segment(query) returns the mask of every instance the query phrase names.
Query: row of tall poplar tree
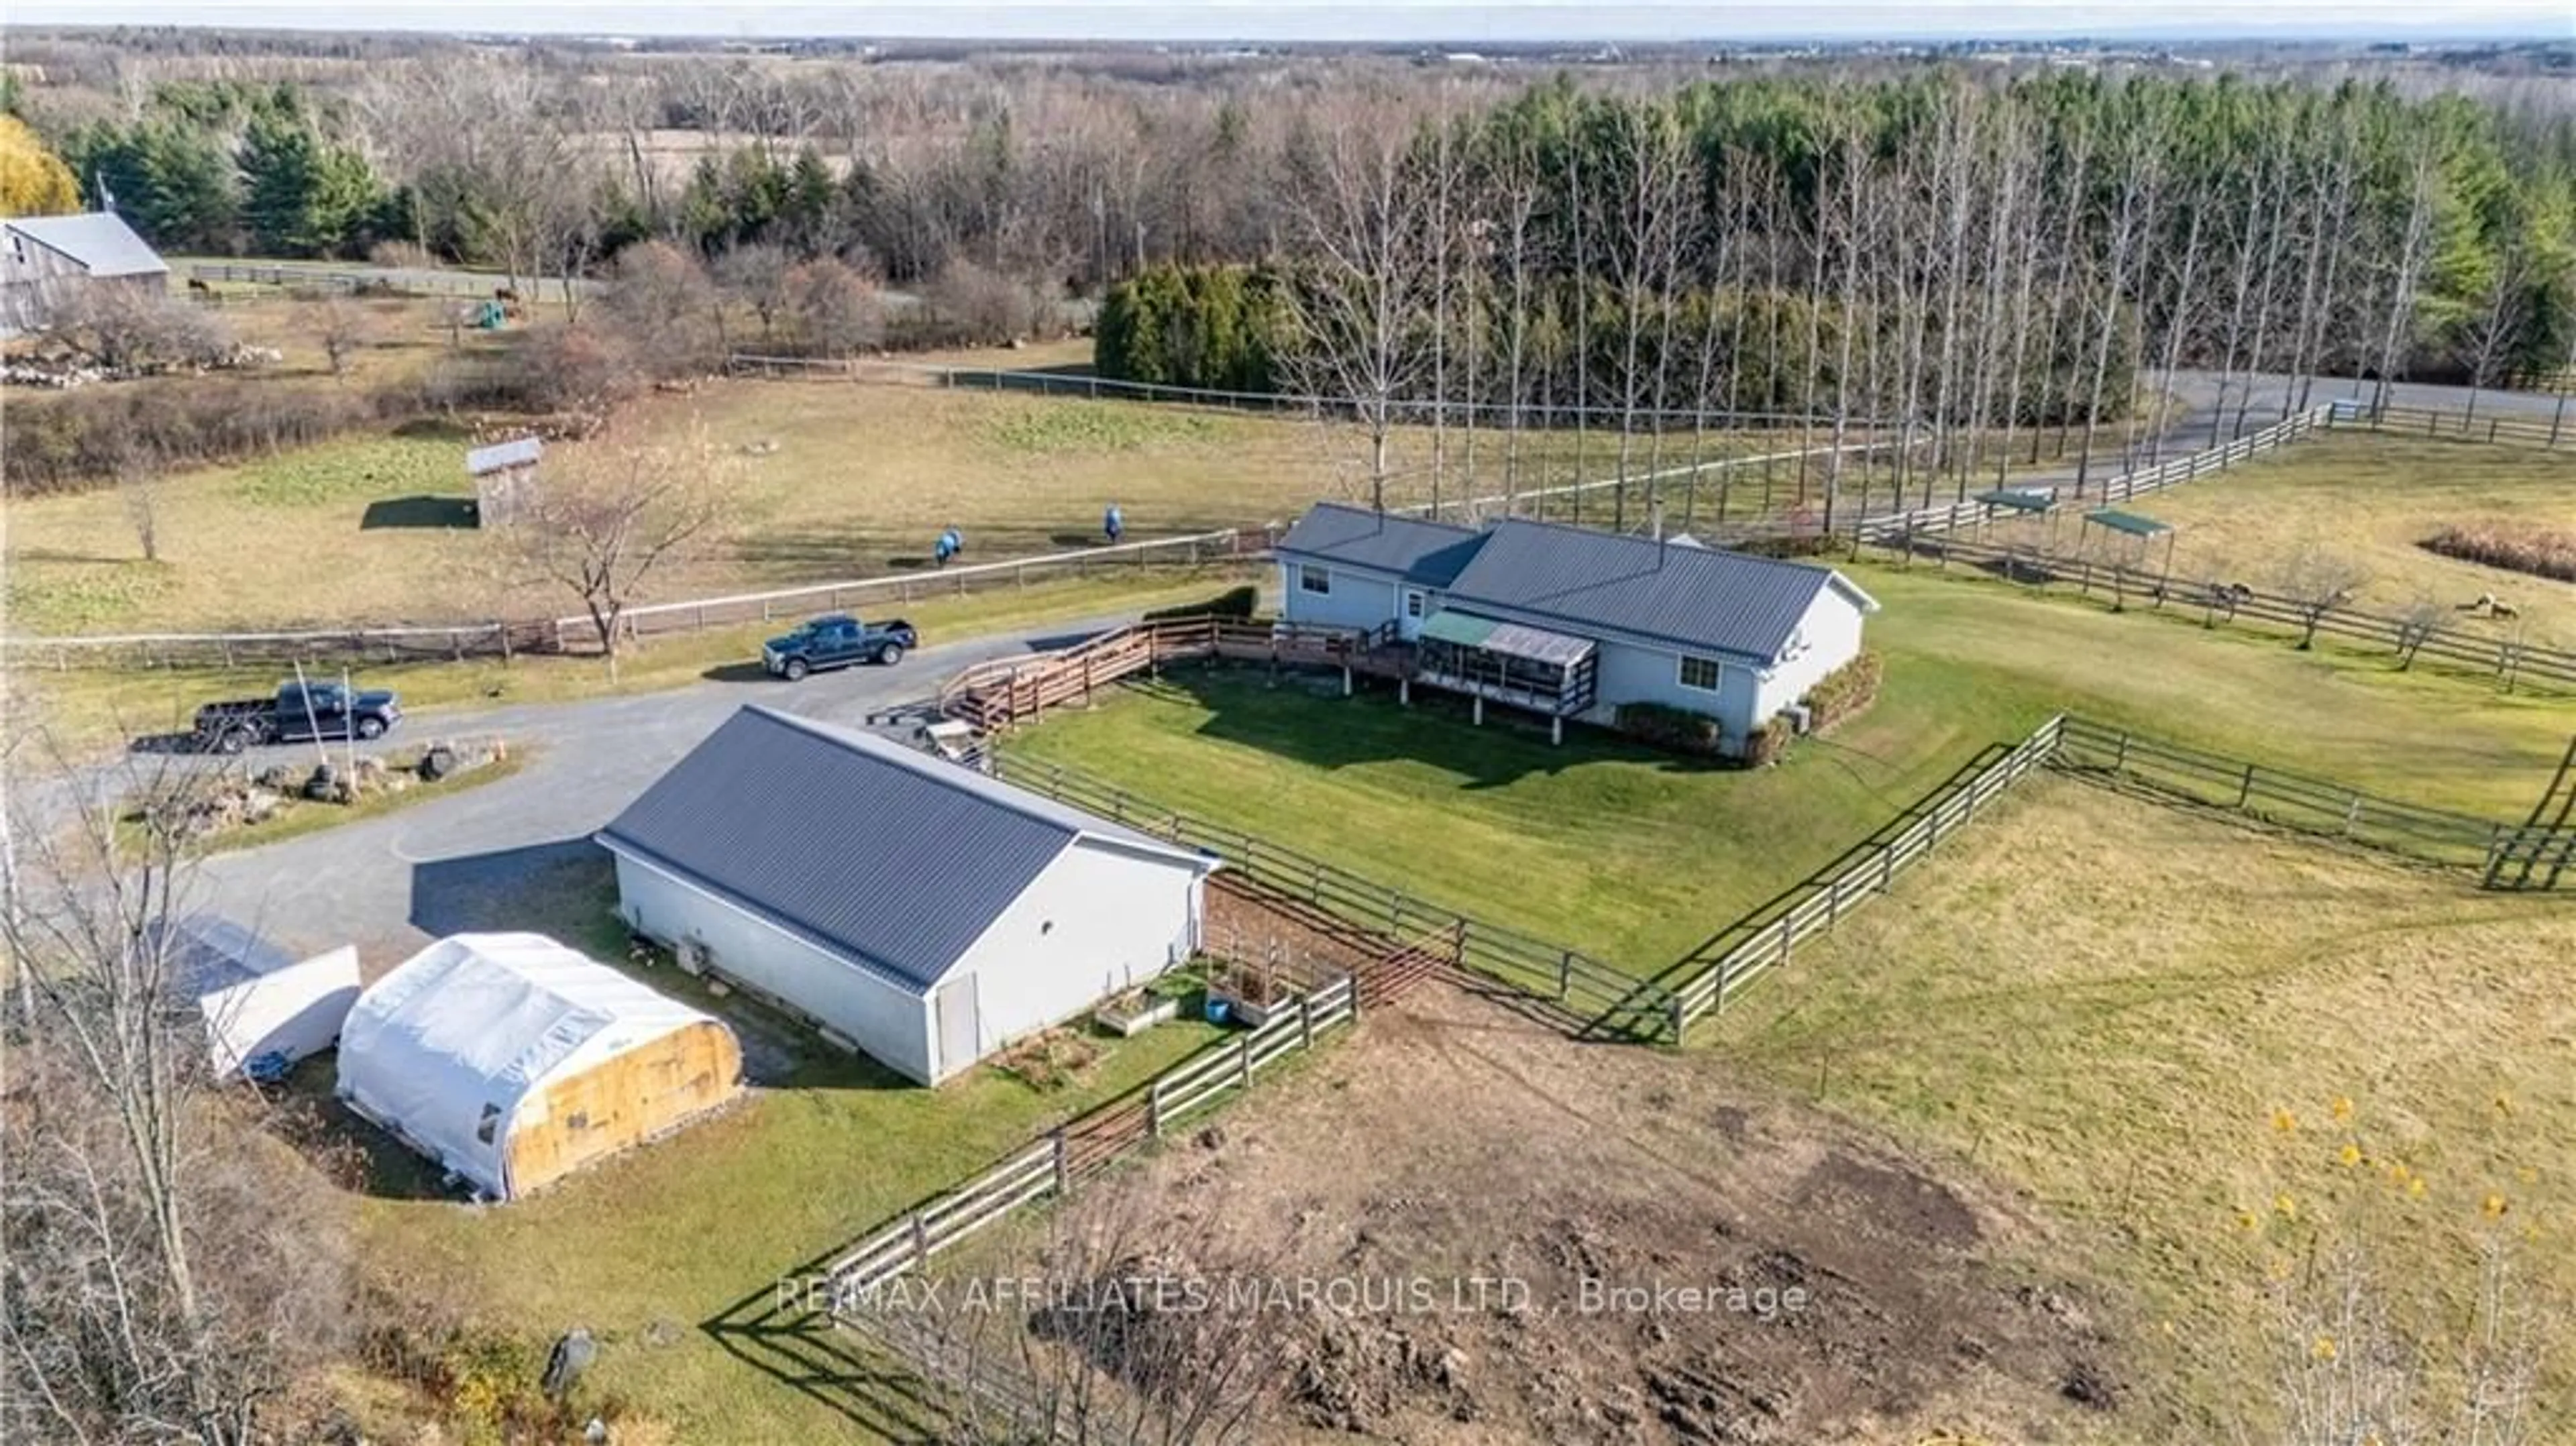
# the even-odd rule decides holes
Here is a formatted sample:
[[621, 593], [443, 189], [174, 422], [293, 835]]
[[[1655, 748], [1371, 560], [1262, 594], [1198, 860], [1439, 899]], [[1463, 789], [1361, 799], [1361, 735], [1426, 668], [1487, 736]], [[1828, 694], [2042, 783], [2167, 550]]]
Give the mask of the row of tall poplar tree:
[[1373, 480], [1388, 476], [1387, 430], [1403, 423], [1498, 429], [1508, 475], [1524, 427], [1601, 426], [1615, 431], [1616, 476], [1662, 460], [1673, 432], [1792, 415], [1835, 444], [1862, 430], [1886, 436], [1927, 502], [2052, 437], [2095, 471], [2142, 375], [2196, 367], [2222, 374], [2218, 433], [2304, 403], [2317, 376], [2428, 376], [2486, 386], [2576, 366], [2576, 138], [2518, 132], [2467, 98], [2403, 99], [2390, 88], [2069, 74], [1997, 87], [1934, 72], [1881, 83], [1759, 81], [1621, 97], [1552, 83], [1487, 111], [1403, 127], [1366, 114], [1295, 137], [1287, 156], [1296, 221], [1279, 255], [1232, 265], [1153, 268], [1111, 291], [1098, 322], [1097, 361], [1104, 374], [1163, 384], [1337, 397], [1371, 427]]

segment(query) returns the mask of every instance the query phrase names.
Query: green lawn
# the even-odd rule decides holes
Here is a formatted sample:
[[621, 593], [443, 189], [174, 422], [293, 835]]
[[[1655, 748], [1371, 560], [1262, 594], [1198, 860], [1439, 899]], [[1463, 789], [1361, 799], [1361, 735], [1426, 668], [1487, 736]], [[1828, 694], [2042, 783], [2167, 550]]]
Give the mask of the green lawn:
[[1315, 854], [1434, 902], [1532, 933], [1649, 977], [1870, 834], [1993, 744], [2017, 740], [2058, 709], [2425, 803], [2517, 819], [2539, 794], [2576, 718], [2564, 698], [2501, 694], [2482, 681], [2395, 672], [2385, 659], [2293, 650], [2287, 643], [2095, 609], [1991, 585], [1864, 567], [1858, 577], [1885, 605], [1870, 638], [1887, 656], [1887, 679], [1877, 707], [1828, 738], [1803, 742], [1780, 768], [1748, 772], [1693, 765], [1584, 729], [1559, 749], [1523, 726], [1469, 727], [1462, 708], [1443, 702], [1403, 710], [1382, 693], [1346, 700], [1311, 678], [1272, 684], [1259, 669], [1177, 671], [1088, 712], [1063, 712], [1012, 737], [1009, 748], [1123, 785], [1139, 797]]
[[[420, 1195], [417, 1164], [371, 1135], [381, 1185], [361, 1208], [360, 1239], [370, 1277], [396, 1295], [450, 1308], [477, 1327], [532, 1342], [537, 1351], [574, 1324], [590, 1328], [603, 1350], [584, 1386], [668, 1427], [671, 1441], [761, 1442], [842, 1439], [851, 1431], [842, 1417], [732, 1357], [700, 1327], [748, 1299], [770, 1302], [780, 1281], [897, 1214], [973, 1175], [1052, 1125], [1148, 1080], [1218, 1034], [1190, 1016], [1126, 1040], [1094, 1038], [1103, 1054], [1068, 1084], [1043, 1092], [989, 1065], [932, 1090], [908, 1084], [862, 1058], [840, 1055], [780, 1019], [743, 1009], [663, 965], [643, 976], [655, 989], [796, 1039], [803, 1061], [792, 1074], [721, 1113], [511, 1205], [471, 1210]], [[625, 959], [625, 934], [613, 919], [614, 885], [604, 861], [590, 859], [545, 882], [549, 909], [523, 922], [607, 960]]]
[[[2576, 1010], [2564, 963], [2576, 955], [2576, 899], [2480, 893], [2471, 882], [2051, 779], [2038, 780], [1714, 1020], [1690, 1067], [1749, 1072], [2003, 1180], [2045, 1211], [2073, 1262], [2128, 1289], [2133, 1422], [2181, 1414], [2171, 1440], [2289, 1439], [2267, 1429], [2282, 1336], [2275, 1281], [2315, 1301], [2344, 1282], [2337, 1246], [2362, 1249], [2366, 1283], [2417, 1342], [2440, 1391], [2471, 1316], [2481, 1246], [2494, 1240], [2513, 1253], [2509, 1297], [2533, 1329], [2544, 1364], [2531, 1440], [2567, 1440], [2576, 1416], [2576, 1078], [2567, 1063]], [[2287, 1344], [2313, 1361], [2304, 1331]]]
[[[2138, 499], [2129, 509], [2174, 525], [2172, 569], [2177, 580], [2242, 582], [2258, 590], [2278, 592], [2284, 566], [2304, 548], [2317, 547], [2359, 566], [2355, 607], [2393, 616], [2422, 598], [2445, 608], [2445, 624], [2465, 638], [2491, 642], [2517, 636], [2529, 643], [2576, 649], [2576, 584], [2462, 561], [2427, 552], [2418, 544], [2446, 525], [2491, 525], [2507, 534], [2527, 529], [2567, 530], [2576, 520], [2576, 457], [2521, 447], [2332, 431], [2237, 468]], [[2045, 545], [2049, 525], [2027, 519], [1989, 526], [1985, 539]], [[2514, 605], [2521, 617], [2508, 623], [2458, 610], [2487, 592]], [[2137, 544], [2094, 534], [2095, 555], [2128, 560], [2141, 556]], [[2146, 567], [2163, 567], [2165, 546], [2161, 541], [2142, 550]], [[2071, 550], [2078, 530], [2070, 518], [2060, 518], [2056, 536]]]

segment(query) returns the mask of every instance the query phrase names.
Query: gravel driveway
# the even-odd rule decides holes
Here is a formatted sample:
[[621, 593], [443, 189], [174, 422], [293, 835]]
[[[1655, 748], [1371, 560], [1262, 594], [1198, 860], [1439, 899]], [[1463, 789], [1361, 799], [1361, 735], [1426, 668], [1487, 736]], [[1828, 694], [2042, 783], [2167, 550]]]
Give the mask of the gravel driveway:
[[[530, 755], [513, 776], [397, 812], [250, 850], [217, 855], [203, 864], [192, 904], [221, 911], [290, 947], [321, 949], [355, 941], [370, 978], [445, 932], [525, 926], [531, 898], [590, 887], [606, 858], [588, 839], [675, 761], [745, 703], [761, 702], [838, 724], [863, 725], [873, 714], [925, 699], [948, 673], [974, 662], [1056, 646], [1127, 621], [1110, 618], [1052, 627], [1043, 632], [926, 648], [891, 670], [863, 666], [787, 684], [772, 680], [712, 682], [670, 692], [561, 704], [428, 714], [407, 721], [405, 735], [496, 733]], [[299, 758], [296, 748], [277, 748], [279, 758]]]

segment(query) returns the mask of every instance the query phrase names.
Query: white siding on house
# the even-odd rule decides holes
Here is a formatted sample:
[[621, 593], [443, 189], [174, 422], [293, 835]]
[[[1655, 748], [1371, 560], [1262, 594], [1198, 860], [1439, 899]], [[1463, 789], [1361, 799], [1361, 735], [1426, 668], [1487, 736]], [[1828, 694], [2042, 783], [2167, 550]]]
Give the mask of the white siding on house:
[[1858, 604], [1838, 587], [1821, 589], [1799, 626], [1806, 645], [1805, 650], [1777, 665], [1763, 684], [1755, 704], [1759, 719], [1767, 719], [1802, 698], [1816, 683], [1857, 656], [1862, 646], [1863, 614]]
[[1614, 721], [1617, 704], [1632, 702], [1653, 702], [1718, 717], [1726, 736], [1726, 752], [1736, 752], [1752, 723], [1758, 688], [1757, 676], [1747, 665], [1730, 658], [1715, 658], [1720, 665], [1719, 686], [1714, 693], [1680, 684], [1680, 652], [1611, 639], [1598, 643], [1597, 704], [1585, 719], [1606, 726]]
[[676, 948], [683, 940], [700, 944], [714, 970], [813, 1018], [898, 1073], [926, 1084], [934, 1079], [928, 1002], [639, 860], [617, 854], [616, 867], [622, 916], [634, 931]]
[[[1376, 629], [1399, 617], [1401, 602], [1398, 581], [1383, 574], [1366, 572], [1326, 563], [1287, 558], [1281, 561], [1282, 616], [1290, 622], [1357, 629]], [[1311, 593], [1303, 589], [1299, 572], [1310, 566], [1330, 573], [1330, 594]]]
[[[987, 1053], [1021, 1036], [1066, 1020], [1109, 996], [1150, 979], [1188, 958], [1199, 945], [1202, 874], [1190, 864], [1086, 836], [1052, 862], [969, 949], [950, 977], [972, 973], [977, 985], [979, 1051]], [[952, 1073], [955, 1062], [940, 1060], [939, 1077]]]

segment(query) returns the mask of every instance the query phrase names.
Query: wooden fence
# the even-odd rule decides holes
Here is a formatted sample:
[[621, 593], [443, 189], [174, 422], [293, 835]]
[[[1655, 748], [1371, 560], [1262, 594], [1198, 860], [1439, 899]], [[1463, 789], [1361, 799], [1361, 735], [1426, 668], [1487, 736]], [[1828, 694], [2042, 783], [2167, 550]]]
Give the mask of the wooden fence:
[[1941, 569], [1959, 561], [2035, 587], [2072, 582], [2083, 596], [2100, 586], [2119, 608], [2134, 604], [2148, 611], [2197, 610], [2204, 626], [2263, 624], [2300, 634], [2306, 633], [2312, 612], [2318, 637], [2386, 649], [2398, 662], [2431, 661], [2453, 671], [2489, 677], [2507, 691], [2525, 685], [2576, 691], [2576, 653], [2510, 636], [2484, 637], [2462, 632], [2451, 620], [2411, 620], [2339, 605], [2316, 609], [2297, 600], [2236, 585], [2176, 584], [2159, 572], [1933, 533], [1892, 543], [1909, 560], [1927, 556]]
[[1593, 1033], [1653, 1041], [1668, 1037], [1670, 992], [1575, 950], [1459, 913], [1237, 829], [1204, 822], [1057, 765], [1023, 761], [1006, 748], [991, 753], [995, 777], [1185, 847], [1203, 849], [1223, 860], [1229, 870], [1281, 901], [1292, 901], [1396, 942], [1434, 934], [1452, 940], [1457, 966], [1505, 985], [1526, 998], [1555, 1006], [1569, 1023]]
[[1129, 625], [1056, 651], [994, 660], [965, 669], [942, 682], [935, 699], [938, 710], [990, 734], [1041, 716], [1049, 709], [1088, 700], [1097, 689], [1175, 661], [1224, 658], [1284, 665], [1351, 667], [1360, 663], [1378, 635], [1351, 629], [1313, 625], [1200, 617]]
[[[17, 667], [231, 667], [308, 662], [392, 663], [596, 652], [597, 627], [585, 616], [469, 624], [274, 632], [17, 637], [0, 640], [0, 648]], [[1069, 575], [1107, 574], [1121, 567], [1196, 566], [1265, 554], [1272, 539], [1262, 528], [1141, 541], [978, 564], [821, 583], [756, 593], [647, 605], [627, 609], [619, 629], [627, 640], [789, 618], [864, 604], [903, 606], [911, 602]]]
[[[2334, 403], [2310, 409], [2274, 425], [2172, 461], [2111, 478], [2077, 494], [2106, 507], [2229, 469], [2307, 436], [2327, 425]], [[1918, 538], [1942, 535], [2002, 518], [2026, 514], [1971, 499], [1942, 505], [1863, 518], [1855, 525], [1854, 534], [1863, 543], [1905, 548]]]
[[2299, 832], [2360, 843], [2422, 862], [2487, 871], [2498, 852], [2517, 832], [2514, 826], [2371, 794], [2348, 786], [2150, 738], [2106, 724], [2070, 718], [2063, 720], [2055, 766], [2071, 773], [2138, 786], [2158, 795], [2243, 814]]
[[1017, 1151], [975, 1177], [872, 1231], [832, 1259], [824, 1270], [835, 1314], [859, 1311], [887, 1281], [925, 1269], [933, 1258], [1003, 1220], [1019, 1206], [1064, 1195], [1123, 1155], [1250, 1085], [1264, 1072], [1358, 1020], [1353, 981], [1343, 978], [1282, 1004], [1261, 1027], [1218, 1042], [1155, 1078], [1146, 1088], [1088, 1112]]
[[[726, 360], [730, 373], [771, 378], [800, 377], [971, 390], [1013, 391], [1053, 397], [1132, 400], [1265, 413], [1346, 413], [1382, 405], [1400, 425], [1429, 424], [1436, 414], [1456, 424], [1470, 414], [1506, 419], [1516, 412], [1528, 426], [1557, 426], [1578, 416], [1635, 430], [1673, 430], [1703, 425], [1751, 431], [1833, 426], [1830, 415], [1729, 409], [1583, 407], [1481, 402], [1359, 398], [1182, 387], [1102, 377], [1089, 371], [971, 367], [875, 358], [821, 358], [733, 352]], [[1845, 419], [1846, 428], [1891, 429], [1900, 424], [1892, 420]]]
[[1924, 857], [2012, 786], [2040, 768], [2057, 751], [2066, 721], [2062, 716], [2050, 719], [2020, 744], [1943, 795], [1911, 825], [1877, 845], [1836, 876], [1812, 883], [1793, 905], [1727, 949], [1675, 992], [1672, 1001], [1674, 1037], [1685, 1041], [1690, 1023], [1721, 1009], [1756, 980], [1788, 960], [1798, 943], [1831, 929], [1869, 898], [1886, 893], [1898, 874]]
[[2563, 397], [2549, 415], [2391, 406], [2375, 408], [2356, 400], [2332, 402], [2332, 426], [2396, 435], [2467, 440], [2495, 444], [2529, 446], [2547, 449], [2576, 448], [2576, 416], [2570, 416], [2571, 406]]

